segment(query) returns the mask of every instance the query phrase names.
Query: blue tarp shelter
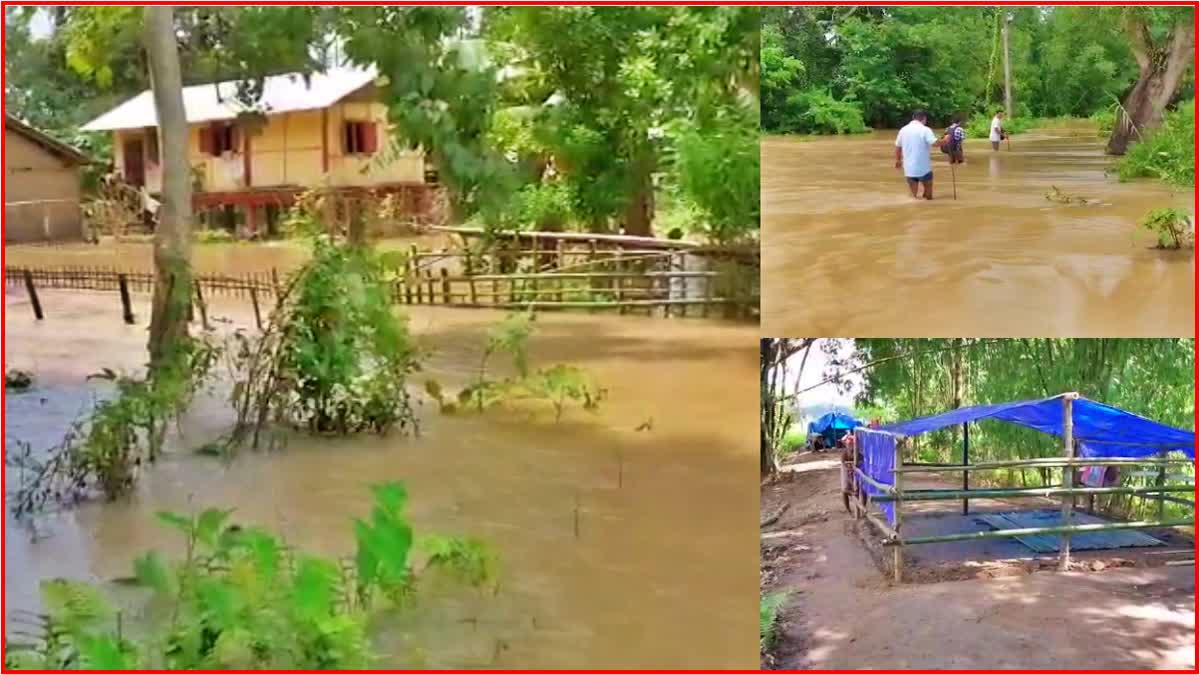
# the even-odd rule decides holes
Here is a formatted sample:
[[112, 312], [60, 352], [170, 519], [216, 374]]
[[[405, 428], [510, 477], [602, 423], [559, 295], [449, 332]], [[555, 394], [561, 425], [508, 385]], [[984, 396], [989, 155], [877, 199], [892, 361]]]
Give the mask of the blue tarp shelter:
[[[894, 485], [894, 455], [897, 439], [926, 433], [984, 419], [997, 419], [1061, 437], [1064, 431], [1064, 397], [1072, 397], [1072, 434], [1082, 457], [1113, 458], [1145, 458], [1167, 451], [1178, 451], [1195, 460], [1195, 432], [1172, 427], [1126, 411], [1070, 394], [1062, 394], [1054, 397], [966, 407], [873, 429], [860, 427], [857, 431], [857, 444], [863, 459], [862, 471], [880, 484]], [[895, 524], [893, 504], [885, 503], [880, 505], [890, 523]], [[878, 490], [860, 480], [861, 488], [869, 494], [878, 494]]]
[[[1073, 437], [1079, 444], [1082, 457], [1148, 457], [1163, 451], [1179, 451], [1195, 459], [1196, 432], [1174, 428], [1135, 414], [1079, 397], [1072, 403]], [[965, 407], [939, 414], [885, 426], [880, 430], [903, 436], [913, 436], [943, 428], [983, 419], [998, 419], [1057, 436], [1063, 435], [1063, 399], [1067, 394], [1047, 398]]]
[[864, 426], [862, 422], [848, 415], [842, 413], [832, 412], [824, 415], [809, 424], [808, 429], [809, 434], [818, 434], [824, 437], [827, 445], [832, 446], [842, 437], [857, 427]]

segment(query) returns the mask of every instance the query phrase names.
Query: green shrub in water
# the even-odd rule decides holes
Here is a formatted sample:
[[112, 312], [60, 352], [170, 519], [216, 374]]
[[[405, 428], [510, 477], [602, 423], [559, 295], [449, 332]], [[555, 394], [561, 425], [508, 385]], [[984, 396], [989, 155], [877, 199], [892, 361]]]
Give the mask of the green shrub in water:
[[391, 300], [393, 272], [403, 264], [403, 253], [378, 254], [367, 247], [338, 242], [316, 234], [310, 261], [293, 276], [263, 336], [251, 338], [240, 332], [234, 402], [239, 416], [234, 441], [251, 430], [256, 434], [271, 419], [316, 433], [349, 434], [365, 431], [384, 433], [398, 426], [403, 430], [415, 429], [416, 419], [406, 387], [407, 377], [418, 368], [418, 351], [403, 316], [395, 312]]
[[98, 493], [111, 500], [126, 494], [134, 485], [142, 467], [155, 461], [161, 452], [169, 422], [179, 418], [220, 357], [222, 350], [206, 338], [187, 338], [177, 345], [150, 374], [144, 377], [121, 375], [107, 369], [91, 377], [115, 382], [116, 396], [97, 402], [90, 412], [73, 422], [61, 443], [43, 453], [35, 453], [29, 444], [19, 443], [6, 458], [7, 463], [20, 471], [17, 486], [8, 503], [17, 516], [39, 511], [49, 505], [75, 503]]
[[1195, 117], [1192, 101], [1184, 101], [1174, 110], [1165, 114], [1162, 127], [1144, 132], [1140, 137], [1135, 134], [1135, 141], [1116, 165], [1118, 176], [1123, 181], [1141, 177], [1157, 178], [1173, 185], [1190, 186], [1195, 184]]
[[[370, 519], [355, 521], [356, 552], [352, 560], [341, 561], [290, 549], [281, 538], [264, 529], [229, 524], [230, 510], [209, 509], [193, 516], [161, 512], [158, 519], [183, 535], [185, 557], [172, 563], [153, 550], [134, 560], [132, 576], [121, 581], [144, 591], [146, 601], [127, 623], [100, 589], [85, 582], [54, 579], [41, 584], [45, 614], [22, 619], [25, 641], [6, 644], [5, 667], [12, 669], [84, 670], [89, 669], [364, 669], [374, 664], [368, 630], [372, 617], [388, 606], [414, 610], [416, 582], [425, 573], [441, 569], [476, 587], [490, 580], [494, 564], [490, 552], [479, 541], [439, 536], [417, 541], [405, 514], [406, 492], [398, 482], [372, 486], [374, 504]], [[413, 562], [421, 551], [427, 560], [419, 570]]]
[[1194, 246], [1194, 234], [1190, 217], [1183, 211], [1171, 208], [1161, 208], [1150, 211], [1139, 223], [1140, 227], [1156, 234], [1158, 248], [1171, 249], [1178, 249], [1189, 246]]
[[821, 88], [814, 88], [798, 92], [788, 97], [787, 108], [791, 111], [785, 124], [788, 128], [783, 130], [803, 133], [826, 134], [844, 134], [863, 133], [869, 130], [865, 122], [861, 106], [853, 100], [841, 100], [834, 97], [828, 90]]
[[[425, 388], [427, 394], [438, 403], [443, 412], [452, 413], [462, 409], [474, 409], [478, 412], [510, 402], [525, 400], [548, 402], [554, 407], [557, 422], [569, 404], [576, 403], [587, 410], [595, 410], [607, 394], [584, 369], [562, 363], [531, 372], [528, 363], [528, 342], [533, 330], [534, 315], [530, 313], [512, 313], [490, 330], [473, 382], [459, 392], [455, 400], [447, 397], [440, 383], [434, 380], [427, 381]], [[495, 355], [507, 353], [512, 359], [513, 376], [498, 379], [491, 376], [490, 368]]]

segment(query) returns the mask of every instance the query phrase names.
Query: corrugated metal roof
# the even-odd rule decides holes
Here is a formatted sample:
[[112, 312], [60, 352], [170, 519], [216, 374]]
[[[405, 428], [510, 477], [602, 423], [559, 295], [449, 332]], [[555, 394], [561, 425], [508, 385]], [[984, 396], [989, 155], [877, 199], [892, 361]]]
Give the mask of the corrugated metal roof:
[[[307, 82], [301, 74], [295, 73], [266, 77], [261, 100], [261, 110], [269, 115], [296, 111], [322, 109], [330, 106], [374, 81], [377, 72], [372, 68], [340, 68], [321, 73], [313, 73]], [[211, 84], [188, 86], [183, 89], [184, 106], [188, 123], [233, 119], [246, 109], [235, 101], [238, 80]], [[147, 90], [98, 117], [81, 128], [86, 131], [105, 131], [158, 126], [152, 92]]]

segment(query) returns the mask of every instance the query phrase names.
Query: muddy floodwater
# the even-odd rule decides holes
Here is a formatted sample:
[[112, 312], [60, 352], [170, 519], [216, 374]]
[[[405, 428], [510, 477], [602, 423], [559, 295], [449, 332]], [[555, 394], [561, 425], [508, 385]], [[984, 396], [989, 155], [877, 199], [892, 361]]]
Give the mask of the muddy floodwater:
[[[1194, 330], [1194, 252], [1153, 250], [1154, 237], [1135, 225], [1151, 208], [1174, 207], [1193, 213], [1194, 191], [1151, 181], [1121, 182], [1105, 173], [1112, 161], [1102, 154], [1103, 141], [1087, 129], [1042, 130], [1015, 137], [1009, 148], [994, 153], [985, 139], [966, 142], [966, 164], [951, 171], [943, 155], [934, 149], [935, 201], [913, 200], [894, 162], [895, 130], [845, 137], [762, 139], [763, 287], [763, 334], [878, 337], [989, 336], [1190, 336]], [[1052, 187], [1088, 203], [1059, 204], [1044, 198]]]
[[[128, 573], [133, 557], [150, 548], [178, 552], [176, 539], [155, 522], [155, 511], [234, 507], [236, 521], [275, 527], [294, 545], [340, 556], [352, 550], [351, 519], [369, 511], [368, 483], [403, 480], [410, 494], [410, 512], [418, 531], [470, 535], [489, 541], [500, 558], [499, 586], [484, 592], [443, 588], [422, 601], [416, 617], [387, 615], [378, 622], [376, 644], [386, 666], [538, 668], [754, 668], [758, 498], [755, 462], [757, 327], [703, 321], [574, 314], [540, 315], [530, 351], [536, 366], [564, 361], [588, 368], [609, 392], [599, 412], [569, 411], [557, 425], [551, 411], [538, 409], [446, 417], [424, 405], [421, 437], [322, 439], [293, 436], [282, 450], [243, 453], [228, 465], [187, 452], [222, 431], [230, 415], [218, 400], [197, 400], [170, 455], [144, 473], [133, 498], [110, 504], [93, 504], [41, 520], [33, 531], [5, 516], [6, 624], [15, 610], [37, 608], [37, 580], [57, 576], [105, 580]], [[112, 294], [43, 291], [46, 320], [36, 323], [22, 293], [6, 294], [5, 364], [34, 371], [39, 380], [31, 392], [6, 397], [6, 449], [22, 438], [42, 447], [54, 441], [96, 390], [83, 377], [101, 367], [134, 368], [143, 361], [147, 307], [142, 297], [137, 327], [122, 325]], [[424, 373], [451, 385], [464, 382], [478, 359], [485, 332], [501, 315], [486, 311], [416, 308], [410, 326], [434, 352]], [[214, 305], [212, 312], [247, 323], [247, 307]]]

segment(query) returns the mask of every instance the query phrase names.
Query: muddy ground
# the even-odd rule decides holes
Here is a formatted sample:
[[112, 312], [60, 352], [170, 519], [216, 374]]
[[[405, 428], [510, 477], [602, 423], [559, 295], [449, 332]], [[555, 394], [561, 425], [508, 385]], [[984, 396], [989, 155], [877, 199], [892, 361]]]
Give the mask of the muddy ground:
[[1065, 573], [1045, 572], [895, 586], [887, 581], [858, 537], [841, 503], [836, 456], [801, 457], [778, 481], [762, 486], [761, 510], [764, 521], [786, 502], [791, 506], [762, 532], [760, 577], [763, 591], [791, 593], [781, 613], [778, 637], [763, 661], [763, 668], [792, 669], [1196, 669], [1195, 624], [1195, 570], [1193, 566], [1128, 567]]

